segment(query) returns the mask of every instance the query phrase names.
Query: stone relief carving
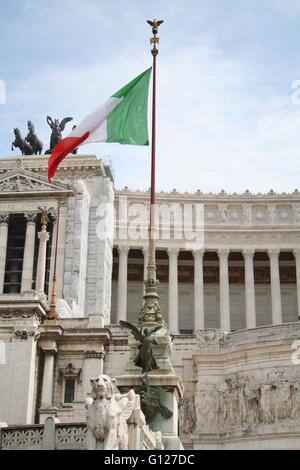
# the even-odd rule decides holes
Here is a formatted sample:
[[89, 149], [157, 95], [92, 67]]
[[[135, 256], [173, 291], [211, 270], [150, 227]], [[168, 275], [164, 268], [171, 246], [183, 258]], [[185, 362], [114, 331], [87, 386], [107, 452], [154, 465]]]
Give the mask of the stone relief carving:
[[292, 207], [292, 209], [294, 217], [294, 223], [299, 224], [300, 222], [300, 205], [298, 204], [293, 204]]
[[[300, 380], [292, 383], [286, 379], [276, 381], [268, 381], [267, 377], [265, 382], [257, 384], [252, 377], [239, 378], [235, 376], [225, 377], [223, 384], [201, 385], [195, 394], [191, 394], [188, 399], [180, 416], [184, 416], [184, 429], [188, 426], [195, 427], [196, 433], [219, 432], [227, 432], [234, 429], [247, 429], [254, 426], [278, 423], [283, 420], [300, 418]], [[195, 415], [190, 411], [195, 409]], [[189, 422], [193, 419], [193, 425]]]
[[105, 375], [101, 375], [97, 378], [91, 379], [92, 391], [92, 399], [88, 397], [86, 401], [87, 413], [87, 450], [94, 450], [98, 449], [109, 450], [128, 450], [128, 430], [127, 421], [130, 417], [133, 410], [135, 397], [135, 393], [132, 389], [126, 394], [121, 394], [115, 384], [115, 380]]
[[195, 421], [196, 412], [194, 396], [194, 392], [185, 392], [183, 398], [179, 402], [179, 408], [178, 408], [180, 427], [180, 436], [189, 436], [195, 433], [196, 425], [196, 419]]
[[81, 383], [82, 379], [81, 377], [82, 373], [82, 369], [80, 368], [75, 368], [72, 363], [68, 363], [68, 365], [64, 367], [59, 369], [59, 382], [62, 383], [64, 377], [65, 378], [72, 378], [78, 381], [78, 383]]
[[277, 208], [275, 204], [272, 204], [268, 206], [268, 210], [269, 222], [272, 224], [276, 223], [277, 213]]
[[222, 224], [226, 223], [227, 219], [228, 212], [227, 209], [227, 205], [222, 205], [224, 204], [220, 205], [219, 206], [219, 213], [220, 223]]
[[211, 345], [215, 346], [225, 342], [227, 337], [227, 333], [223, 331], [215, 329], [206, 329], [204, 330], [200, 330], [196, 332], [196, 336], [198, 341], [198, 345], [200, 348], [207, 347]]
[[22, 175], [15, 175], [15, 176], [4, 180], [4, 181], [0, 182], [0, 192], [24, 192], [32, 190], [37, 191], [43, 191], [51, 189], [50, 185], [45, 184], [41, 182]]
[[251, 225], [252, 221], [252, 209], [251, 205], [248, 204], [243, 206], [244, 210], [244, 223], [247, 225]]
[[3, 429], [1, 433], [2, 435], [2, 449], [16, 449], [36, 446], [41, 448], [43, 440], [43, 426], [38, 427], [22, 429]]
[[8, 319], [16, 317], [17, 318], [29, 318], [33, 317], [38, 320], [42, 317], [42, 313], [38, 311], [31, 308], [8, 308], [0, 312], [0, 317]]
[[38, 332], [34, 331], [29, 331], [26, 329], [22, 329], [24, 330], [15, 330], [14, 335], [22, 340], [28, 340], [29, 337], [33, 336], [36, 341], [38, 339], [40, 335]]
[[84, 353], [84, 357], [87, 358], [104, 359], [105, 355], [105, 353], [104, 351], [86, 350]]

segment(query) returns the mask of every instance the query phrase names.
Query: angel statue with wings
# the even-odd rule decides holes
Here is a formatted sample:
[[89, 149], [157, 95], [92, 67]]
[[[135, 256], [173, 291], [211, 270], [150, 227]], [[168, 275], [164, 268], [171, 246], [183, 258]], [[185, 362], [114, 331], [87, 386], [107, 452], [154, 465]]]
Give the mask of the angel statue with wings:
[[73, 119], [72, 117], [68, 117], [64, 118], [61, 122], [57, 119], [52, 120], [51, 116], [47, 116], [47, 122], [51, 129], [52, 130], [50, 138], [50, 146], [49, 150], [46, 151], [46, 154], [51, 154], [54, 148], [62, 139], [62, 131], [64, 130], [65, 126], [68, 122], [72, 121]]
[[159, 369], [156, 361], [153, 355], [152, 348], [152, 344], [157, 344], [157, 341], [151, 336], [156, 332], [162, 328], [161, 324], [150, 329], [141, 327], [139, 331], [136, 326], [128, 322], [120, 320], [120, 325], [130, 330], [135, 339], [140, 343], [139, 347], [139, 351], [137, 356], [134, 362], [136, 366], [142, 368], [142, 373], [149, 372], [153, 370]]

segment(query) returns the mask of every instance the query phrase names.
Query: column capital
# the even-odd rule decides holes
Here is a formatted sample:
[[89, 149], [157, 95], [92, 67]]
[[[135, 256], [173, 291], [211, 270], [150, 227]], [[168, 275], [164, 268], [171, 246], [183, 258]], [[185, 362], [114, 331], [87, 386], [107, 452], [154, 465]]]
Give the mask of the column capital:
[[179, 254], [179, 251], [181, 251], [177, 248], [171, 247], [173, 248], [168, 248], [167, 251], [169, 258], [177, 258]]
[[245, 259], [246, 258], [250, 258], [252, 259], [255, 253], [255, 249], [247, 248], [242, 251], [242, 253]]
[[24, 213], [25, 221], [26, 219], [26, 224], [33, 223], [35, 224], [36, 223], [37, 213], [36, 213], [32, 212], [34, 213]]
[[58, 219], [58, 212], [57, 210], [52, 212], [51, 213], [51, 221], [54, 223], [56, 223]]
[[295, 258], [300, 256], [300, 248], [295, 249], [293, 251], [293, 255], [294, 253]]
[[118, 249], [119, 256], [124, 256], [124, 257], [126, 256], [127, 258], [130, 248], [127, 246], [119, 246]]
[[204, 256], [205, 250], [204, 248], [200, 249], [194, 250], [192, 252], [194, 259], [197, 258], [202, 258]]
[[8, 224], [10, 215], [8, 214], [0, 214], [0, 224]]
[[267, 251], [269, 258], [278, 258], [278, 257], [280, 253], [280, 249], [278, 248], [271, 248], [267, 250]]
[[230, 249], [226, 248], [222, 248], [217, 250], [217, 255], [218, 253], [219, 258], [228, 258], [230, 251]]

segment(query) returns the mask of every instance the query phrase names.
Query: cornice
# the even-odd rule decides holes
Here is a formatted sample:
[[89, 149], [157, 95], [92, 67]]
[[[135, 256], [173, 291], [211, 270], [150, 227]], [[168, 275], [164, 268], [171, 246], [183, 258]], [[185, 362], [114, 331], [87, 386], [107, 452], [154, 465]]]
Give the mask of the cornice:
[[[226, 202], [227, 200], [231, 202], [245, 202], [249, 201], [276, 202], [277, 199], [282, 200], [300, 200], [300, 191], [297, 189], [290, 193], [286, 192], [278, 193], [272, 190], [266, 193], [253, 193], [247, 190], [241, 193], [234, 192], [232, 193], [228, 193], [223, 190], [217, 193], [210, 192], [206, 193], [199, 190], [192, 192], [184, 191], [186, 192], [180, 192], [175, 189], [171, 191], [160, 191], [156, 193], [157, 198], [174, 200], [175, 199], [188, 199], [200, 201], [221, 202]], [[115, 189], [115, 197], [126, 196], [134, 198], [148, 198], [150, 194], [149, 190], [132, 190], [126, 186], [121, 189]]]
[[[86, 171], [92, 171], [94, 176], [101, 176], [106, 174], [102, 160], [98, 159], [96, 155], [74, 155], [70, 154], [62, 161], [57, 170], [56, 174], [57, 176], [53, 178], [53, 182], [59, 182], [59, 177], [62, 177], [66, 175], [74, 175], [79, 176]], [[21, 158], [23, 166], [25, 170], [38, 173], [46, 176], [48, 169], [48, 163], [49, 155], [44, 155], [38, 156], [11, 157], [0, 157], [0, 175], [15, 168], [16, 161]]]

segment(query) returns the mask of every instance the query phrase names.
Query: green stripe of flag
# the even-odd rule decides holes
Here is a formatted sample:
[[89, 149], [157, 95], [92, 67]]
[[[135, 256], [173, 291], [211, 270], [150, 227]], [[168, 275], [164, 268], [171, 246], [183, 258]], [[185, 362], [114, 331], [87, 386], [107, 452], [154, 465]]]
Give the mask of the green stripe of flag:
[[107, 142], [118, 142], [122, 144], [141, 145], [145, 146], [149, 145], [147, 120], [148, 108], [148, 97], [150, 76], [152, 68], [149, 68], [133, 80], [112, 96], [116, 98], [121, 98], [122, 100], [116, 107], [107, 117]]

